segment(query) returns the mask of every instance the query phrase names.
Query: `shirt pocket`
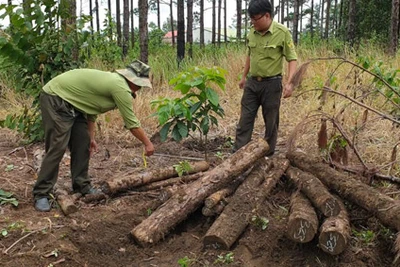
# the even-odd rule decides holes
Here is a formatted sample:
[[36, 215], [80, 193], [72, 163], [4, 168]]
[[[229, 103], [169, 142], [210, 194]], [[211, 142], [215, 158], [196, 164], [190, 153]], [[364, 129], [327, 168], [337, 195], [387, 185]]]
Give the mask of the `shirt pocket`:
[[264, 51], [267, 58], [276, 59], [280, 57], [280, 47], [277, 45], [274, 44], [264, 45]]

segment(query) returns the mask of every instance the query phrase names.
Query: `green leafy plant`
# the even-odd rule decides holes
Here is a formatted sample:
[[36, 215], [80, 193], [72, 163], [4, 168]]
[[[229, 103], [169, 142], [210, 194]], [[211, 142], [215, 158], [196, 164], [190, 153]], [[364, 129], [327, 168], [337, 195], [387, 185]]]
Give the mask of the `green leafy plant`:
[[64, 5], [59, 5], [57, 0], [35, 0], [24, 6], [9, 5], [5, 4], [0, 5], [0, 19], [9, 18], [10, 26], [0, 36], [0, 55], [7, 64], [4, 71], [13, 76], [16, 82], [16, 92], [33, 99], [31, 106], [24, 108], [22, 114], [9, 114], [0, 124], [3, 127], [14, 129], [23, 134], [27, 142], [41, 141], [44, 135], [38, 104], [38, 99], [42, 86], [53, 77], [63, 72], [80, 66], [78, 47], [87, 39], [87, 34], [78, 30], [83, 28], [85, 18], [77, 21], [77, 31], [67, 27], [59, 27], [59, 19], [66, 20], [72, 16]]
[[150, 216], [152, 213], [153, 212], [151, 208], [148, 208], [147, 211], [147, 216]]
[[363, 231], [352, 230], [353, 234], [359, 239], [365, 243], [368, 244], [372, 243], [375, 239], [376, 235], [373, 231], [369, 230], [361, 230]]
[[8, 233], [7, 229], [1, 229], [1, 235], [2, 237], [6, 237], [8, 234]]
[[220, 263], [225, 264], [229, 264], [234, 262], [234, 253], [232, 252], [230, 252], [224, 255], [218, 255], [216, 260], [215, 260], [214, 264]]
[[6, 166], [5, 171], [5, 172], [9, 172], [15, 169], [15, 166], [12, 164], [10, 164]]
[[178, 174], [179, 177], [181, 177], [185, 172], [187, 175], [192, 168], [189, 162], [185, 160], [186, 161], [182, 161], [177, 164], [173, 165], [173, 166], [175, 170]]
[[[194, 67], [188, 71], [182, 72], [169, 81], [170, 85], [174, 85], [174, 90], [180, 91], [184, 97], [174, 99], [166, 98], [160, 98], [151, 102], [151, 107], [157, 110], [153, 115], [158, 117], [159, 125], [162, 127], [160, 131], [161, 140], [165, 141], [170, 133], [174, 141], [180, 141], [184, 138], [188, 137], [191, 132], [200, 131], [200, 142], [207, 144], [207, 136], [211, 126], [218, 126], [218, 120], [216, 115], [223, 118], [224, 111], [220, 104], [218, 93], [210, 86], [213, 84], [217, 85], [220, 89], [224, 91], [226, 81], [225, 77], [226, 71], [218, 67], [206, 68]], [[205, 154], [207, 158], [207, 150]]]
[[258, 227], [259, 227], [263, 230], [264, 230], [268, 227], [269, 223], [269, 220], [266, 218], [261, 216], [255, 215], [253, 215], [251, 219], [251, 222]]
[[10, 192], [7, 192], [1, 189], [0, 190], [0, 205], [11, 204], [16, 207], [17, 207], [19, 203], [17, 199], [14, 197], [13, 196], [14, 194]]
[[187, 256], [183, 257], [185, 258], [180, 258], [178, 261], [179, 266], [182, 267], [187, 267], [191, 266], [191, 265], [194, 261], [195, 260], [191, 259]]

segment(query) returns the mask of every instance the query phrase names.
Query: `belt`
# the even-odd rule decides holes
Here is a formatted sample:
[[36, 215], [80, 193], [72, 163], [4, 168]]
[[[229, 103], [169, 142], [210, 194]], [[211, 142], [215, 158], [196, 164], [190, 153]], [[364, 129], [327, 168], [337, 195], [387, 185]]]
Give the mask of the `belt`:
[[251, 76], [251, 79], [255, 80], [259, 82], [264, 81], [268, 81], [277, 79], [281, 79], [282, 78], [281, 74], [278, 74], [278, 75], [267, 77], [255, 76]]

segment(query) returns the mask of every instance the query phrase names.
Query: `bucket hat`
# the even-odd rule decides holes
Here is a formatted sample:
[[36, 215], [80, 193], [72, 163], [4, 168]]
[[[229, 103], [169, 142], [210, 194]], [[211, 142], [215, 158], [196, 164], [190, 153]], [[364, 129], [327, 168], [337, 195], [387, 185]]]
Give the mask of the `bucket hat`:
[[116, 72], [123, 76], [125, 78], [129, 81], [138, 86], [152, 88], [152, 85], [149, 79], [150, 66], [146, 64], [139, 60], [135, 60], [124, 69], [117, 69]]

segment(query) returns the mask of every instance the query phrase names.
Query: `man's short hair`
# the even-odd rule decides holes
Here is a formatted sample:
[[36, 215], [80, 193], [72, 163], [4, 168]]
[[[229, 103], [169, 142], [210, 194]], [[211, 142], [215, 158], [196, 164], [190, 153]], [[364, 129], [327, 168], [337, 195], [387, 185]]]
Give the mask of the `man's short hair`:
[[248, 10], [248, 14], [252, 17], [256, 16], [256, 15], [268, 13], [271, 15], [271, 19], [273, 16], [273, 11], [272, 6], [269, 0], [251, 0], [249, 3]]

